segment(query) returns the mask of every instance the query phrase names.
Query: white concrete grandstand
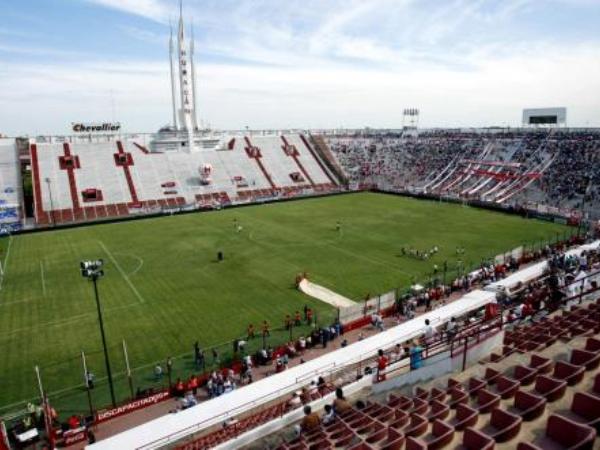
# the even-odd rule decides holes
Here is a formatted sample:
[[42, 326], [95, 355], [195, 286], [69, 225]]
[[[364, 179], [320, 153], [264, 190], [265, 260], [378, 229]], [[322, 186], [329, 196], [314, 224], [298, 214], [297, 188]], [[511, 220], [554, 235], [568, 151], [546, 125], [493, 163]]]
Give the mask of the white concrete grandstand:
[[11, 139], [0, 139], [0, 232], [15, 231], [21, 228], [22, 220], [22, 193], [19, 166], [19, 161], [15, 141]]
[[212, 207], [264, 198], [281, 198], [292, 194], [322, 192], [335, 188], [317, 155], [303, 136], [268, 135], [264, 136], [241, 136], [225, 138], [226, 146], [194, 152], [150, 152], [141, 140], [124, 138], [106, 141], [88, 142], [81, 141], [50, 143], [31, 143], [30, 148], [33, 176], [36, 222], [41, 225], [93, 220], [101, 218], [156, 212], [167, 209], [182, 208]]

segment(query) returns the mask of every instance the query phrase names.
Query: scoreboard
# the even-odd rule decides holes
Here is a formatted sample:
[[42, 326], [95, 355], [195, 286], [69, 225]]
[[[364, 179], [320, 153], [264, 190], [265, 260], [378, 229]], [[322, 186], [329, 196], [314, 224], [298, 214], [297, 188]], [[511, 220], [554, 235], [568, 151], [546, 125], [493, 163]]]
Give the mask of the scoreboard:
[[522, 122], [524, 127], [536, 126], [555, 127], [566, 126], [567, 109], [563, 107], [559, 107], [557, 108], [548, 108], [526, 109], [523, 110], [523, 118]]

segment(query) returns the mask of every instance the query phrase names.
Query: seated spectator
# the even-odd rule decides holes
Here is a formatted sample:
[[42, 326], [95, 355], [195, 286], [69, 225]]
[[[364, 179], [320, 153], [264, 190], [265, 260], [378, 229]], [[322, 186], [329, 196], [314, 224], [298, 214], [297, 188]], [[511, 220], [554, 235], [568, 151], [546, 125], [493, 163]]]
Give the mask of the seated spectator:
[[378, 313], [374, 313], [371, 317], [371, 321], [372, 325], [380, 331], [384, 331], [384, 324], [383, 319]]
[[184, 409], [194, 406], [198, 403], [196, 398], [195, 397], [192, 393], [189, 393], [182, 399], [181, 404], [181, 408]]
[[304, 406], [304, 413], [305, 415], [300, 424], [295, 427], [297, 435], [304, 433], [308, 433], [317, 429], [320, 424], [320, 420], [318, 415], [316, 412], [312, 412], [312, 408], [308, 405]]
[[325, 411], [323, 416], [321, 420], [324, 425], [327, 425], [331, 423], [335, 420], [335, 412], [332, 406], [330, 405], [325, 405], [324, 409]]
[[308, 394], [310, 399], [312, 400], [319, 397], [319, 392], [316, 380], [312, 380], [308, 388]]
[[298, 392], [293, 392], [292, 397], [288, 400], [287, 405], [286, 405], [288, 409], [295, 409], [301, 406], [302, 405], [302, 401]]
[[342, 415], [350, 411], [352, 408], [350, 404], [346, 399], [341, 388], [337, 388], [335, 394], [335, 399], [333, 403], [333, 407], [337, 415]]

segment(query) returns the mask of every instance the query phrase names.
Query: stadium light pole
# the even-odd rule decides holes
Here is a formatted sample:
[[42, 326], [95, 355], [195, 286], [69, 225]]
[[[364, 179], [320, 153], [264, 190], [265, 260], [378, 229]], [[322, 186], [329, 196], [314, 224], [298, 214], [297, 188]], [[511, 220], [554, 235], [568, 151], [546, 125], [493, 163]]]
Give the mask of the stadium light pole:
[[102, 268], [104, 263], [102, 259], [92, 261], [83, 261], [80, 263], [81, 273], [83, 277], [88, 279], [93, 282], [95, 298], [97, 308], [99, 325], [100, 329], [106, 368], [113, 409], [116, 406], [116, 402], [112, 375], [106, 341], [99, 295], [96, 281], [104, 275]]

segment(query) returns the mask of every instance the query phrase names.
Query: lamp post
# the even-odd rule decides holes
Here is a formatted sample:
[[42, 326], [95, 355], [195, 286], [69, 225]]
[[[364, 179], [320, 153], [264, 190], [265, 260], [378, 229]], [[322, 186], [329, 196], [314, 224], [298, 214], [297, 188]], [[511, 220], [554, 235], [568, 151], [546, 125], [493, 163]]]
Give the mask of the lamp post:
[[97, 280], [105, 274], [102, 269], [103, 265], [103, 259], [97, 259], [99, 260], [87, 261], [83, 261], [80, 263], [81, 273], [83, 277], [88, 279], [93, 282], [95, 298], [97, 308], [99, 325], [101, 334], [104, 356], [110, 391], [112, 404], [113, 408], [116, 407], [116, 403], [112, 375], [108, 353], [101, 309], [100, 300], [97, 285]]

